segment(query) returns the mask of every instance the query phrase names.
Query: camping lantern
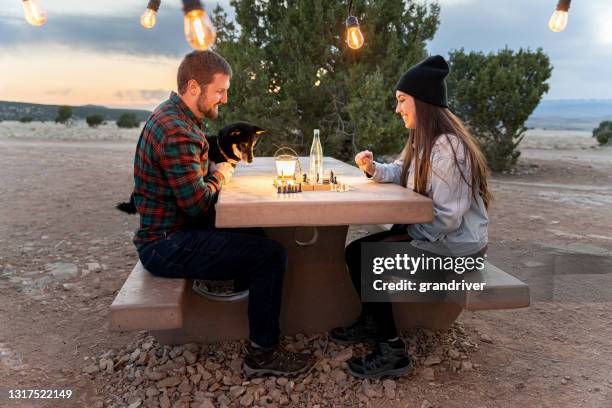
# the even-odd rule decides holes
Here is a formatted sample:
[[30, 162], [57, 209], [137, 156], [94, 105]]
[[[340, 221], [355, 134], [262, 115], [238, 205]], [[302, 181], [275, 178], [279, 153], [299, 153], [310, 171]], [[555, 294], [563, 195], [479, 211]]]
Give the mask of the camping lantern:
[[[301, 171], [301, 167], [297, 153], [292, 149], [288, 147], [281, 147], [276, 151], [274, 155], [275, 159], [275, 163], [277, 174], [277, 179], [287, 180], [291, 180], [295, 179], [296, 174], [300, 175]], [[292, 154], [281, 154], [282, 151], [288, 151]]]

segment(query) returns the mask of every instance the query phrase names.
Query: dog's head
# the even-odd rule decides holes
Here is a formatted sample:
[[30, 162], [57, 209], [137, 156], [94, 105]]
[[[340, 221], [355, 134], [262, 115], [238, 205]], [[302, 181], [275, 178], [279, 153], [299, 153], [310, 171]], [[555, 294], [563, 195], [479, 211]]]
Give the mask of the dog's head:
[[241, 160], [247, 163], [252, 163], [254, 157], [253, 150], [257, 142], [262, 135], [265, 134], [266, 130], [260, 127], [244, 122], [237, 122], [220, 129], [218, 137], [221, 144], [226, 154], [232, 154], [237, 161]]

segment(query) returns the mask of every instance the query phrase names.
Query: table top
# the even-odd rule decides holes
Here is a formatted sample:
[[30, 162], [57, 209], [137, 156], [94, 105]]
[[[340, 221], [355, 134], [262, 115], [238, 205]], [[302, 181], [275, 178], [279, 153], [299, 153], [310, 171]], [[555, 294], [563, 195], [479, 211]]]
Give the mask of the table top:
[[[231, 182], [221, 190], [216, 207], [216, 227], [271, 227], [294, 226], [322, 226], [368, 224], [405, 224], [429, 222], [433, 219], [432, 201], [401, 186], [390, 183], [376, 183], [368, 179], [358, 168], [326, 156], [323, 162], [324, 173], [331, 169], [336, 174], [339, 183], [347, 183], [350, 187], [350, 191], [343, 192], [325, 191], [306, 191], [290, 194], [279, 194], [273, 185], [276, 169], [273, 157], [256, 157], [251, 165], [239, 163]], [[309, 159], [301, 156], [300, 161], [303, 172], [307, 172]]]

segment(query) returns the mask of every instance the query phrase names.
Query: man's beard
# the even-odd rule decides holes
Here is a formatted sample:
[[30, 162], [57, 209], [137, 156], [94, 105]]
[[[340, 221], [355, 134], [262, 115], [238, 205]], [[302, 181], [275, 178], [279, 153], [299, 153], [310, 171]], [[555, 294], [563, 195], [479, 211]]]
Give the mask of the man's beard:
[[205, 117], [211, 119], [216, 119], [218, 115], [218, 112], [217, 105], [207, 106], [205, 103], [205, 99], [201, 95], [198, 99], [197, 105], [198, 109], [202, 114]]

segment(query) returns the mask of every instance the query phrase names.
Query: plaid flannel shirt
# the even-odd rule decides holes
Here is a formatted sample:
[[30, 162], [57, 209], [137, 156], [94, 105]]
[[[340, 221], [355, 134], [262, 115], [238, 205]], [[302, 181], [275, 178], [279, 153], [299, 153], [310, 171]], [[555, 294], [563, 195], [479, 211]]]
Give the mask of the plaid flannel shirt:
[[134, 162], [134, 201], [140, 217], [140, 227], [134, 236], [134, 243], [139, 249], [144, 243], [157, 240], [170, 233], [198, 226], [214, 224], [214, 204], [225, 180], [220, 172], [209, 173], [208, 144], [202, 129], [202, 124], [176, 93], [172, 92], [168, 100], [159, 105], [145, 123], [138, 142]]

